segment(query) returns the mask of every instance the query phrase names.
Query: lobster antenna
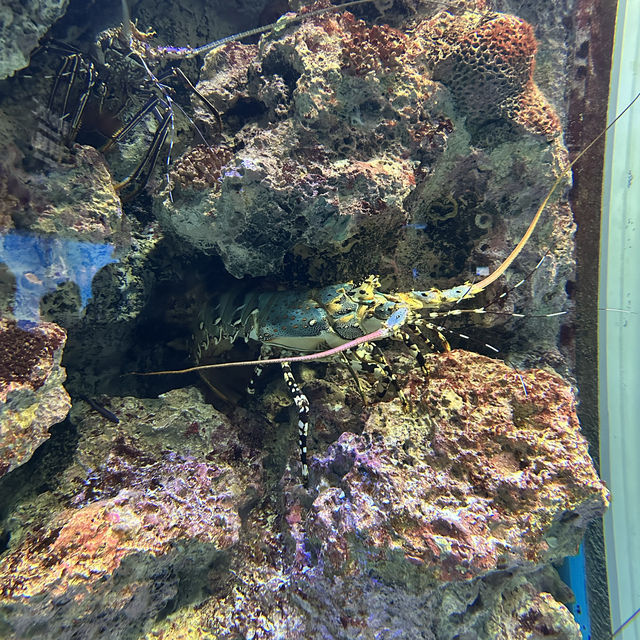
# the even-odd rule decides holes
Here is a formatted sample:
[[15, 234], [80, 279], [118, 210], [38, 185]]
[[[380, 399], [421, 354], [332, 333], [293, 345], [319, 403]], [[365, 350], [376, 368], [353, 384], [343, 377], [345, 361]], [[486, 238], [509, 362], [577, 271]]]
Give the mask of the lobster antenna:
[[[226, 37], [204, 45], [191, 49], [188, 53], [186, 57], [192, 57], [206, 53], [222, 45], [252, 36], [274, 30], [280, 23], [275, 22]], [[375, 0], [352, 0], [338, 5], [331, 5], [327, 7], [306, 13], [300, 13], [289, 19], [286, 24], [291, 24], [332, 11], [339, 11], [346, 8], [374, 1]]]
[[127, 40], [128, 45], [131, 47], [132, 42], [133, 38], [131, 26], [131, 18], [129, 8], [126, 0], [121, 0], [122, 13], [123, 25], [123, 32]]
[[516, 246], [498, 268], [491, 274], [477, 283], [471, 285], [468, 295], [472, 296], [482, 291], [500, 277], [509, 267], [518, 256], [530, 238], [542, 214], [550, 200], [565, 177], [576, 163], [598, 142], [633, 105], [640, 97], [640, 91], [634, 98], [595, 138], [562, 170], [538, 208], [535, 215], [526, 231]]

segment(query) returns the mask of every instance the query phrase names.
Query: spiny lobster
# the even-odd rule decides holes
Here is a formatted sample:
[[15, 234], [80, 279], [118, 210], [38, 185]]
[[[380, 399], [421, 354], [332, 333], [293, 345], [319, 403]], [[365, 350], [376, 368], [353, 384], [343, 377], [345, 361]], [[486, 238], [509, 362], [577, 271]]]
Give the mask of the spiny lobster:
[[[173, 79], [197, 97], [212, 115], [219, 134], [222, 129], [221, 115], [175, 63], [204, 55], [220, 46], [280, 28], [313, 17], [367, 3], [374, 0], [354, 0], [288, 16], [283, 20], [222, 38], [198, 47], [152, 45], [148, 42], [156, 32], [141, 32], [131, 21], [127, 0], [121, 0], [123, 21], [121, 26], [108, 29], [99, 34], [94, 46], [101, 60], [93, 60], [71, 45], [55, 41], [46, 42], [37, 50], [55, 52], [62, 57], [48, 96], [46, 109], [38, 110], [38, 125], [33, 143], [38, 158], [46, 164], [58, 165], [67, 158], [86, 120], [100, 122], [105, 129], [98, 136], [107, 136], [98, 149], [103, 153], [128, 140], [134, 128], [143, 129], [142, 122], [147, 125], [148, 149], [128, 174], [115, 182], [114, 187], [124, 201], [131, 200], [144, 188], [152, 175], [163, 148], [167, 146], [166, 169], [168, 173], [174, 139], [175, 118], [178, 110], [186, 117], [207, 147], [207, 140], [191, 118], [174, 99], [175, 89], [168, 84]], [[141, 87], [133, 92], [139, 99], [148, 96], [136, 111], [119, 123], [126, 106], [112, 92], [107, 81], [113, 75], [133, 85], [137, 82]], [[165, 61], [177, 61], [166, 68], [158, 68]]]
[[[466, 282], [450, 289], [388, 293], [380, 291], [378, 278], [372, 275], [357, 285], [351, 282], [304, 291], [259, 292], [251, 291], [240, 294], [225, 294], [204, 307], [199, 315], [194, 348], [197, 361], [210, 344], [225, 341], [232, 343], [239, 338], [258, 341], [265, 347], [276, 347], [292, 352], [308, 352], [301, 355], [286, 355], [278, 358], [199, 365], [180, 370], [142, 373], [138, 375], [157, 375], [183, 373], [239, 366], [281, 364], [286, 382], [299, 412], [298, 424], [303, 484], [308, 484], [307, 447], [309, 401], [295, 381], [289, 363], [311, 361], [329, 357], [384, 338], [400, 338], [413, 348], [419, 361], [422, 356], [417, 346], [425, 331], [435, 332], [445, 349], [450, 348], [439, 327], [431, 321], [438, 318], [466, 313], [485, 313], [487, 308], [462, 309], [457, 306], [461, 301], [475, 297], [504, 274], [528, 242], [550, 200], [573, 166], [639, 98], [639, 94], [624, 110], [561, 171], [541, 203], [523, 236], [505, 260], [491, 273], [477, 283]], [[381, 360], [371, 362], [393, 379]]]

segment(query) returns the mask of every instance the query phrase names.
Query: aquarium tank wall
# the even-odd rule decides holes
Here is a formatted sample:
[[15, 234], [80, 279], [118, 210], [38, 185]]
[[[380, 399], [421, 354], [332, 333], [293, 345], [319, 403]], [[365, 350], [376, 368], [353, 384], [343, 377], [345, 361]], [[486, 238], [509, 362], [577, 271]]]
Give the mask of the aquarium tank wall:
[[[638, 311], [637, 288], [639, 272], [636, 266], [639, 210], [637, 192], [638, 186], [634, 179], [640, 169], [635, 148], [637, 143], [636, 118], [631, 118], [620, 128], [616, 127], [607, 136], [600, 263], [599, 327], [600, 377], [600, 402], [602, 473], [614, 497], [611, 507], [604, 515], [607, 569], [613, 627], [625, 638], [640, 638], [640, 630], [637, 621], [640, 585], [634, 569], [638, 564], [638, 539], [640, 525], [633, 506], [637, 503], [639, 482], [637, 466], [629, 456], [634, 449], [637, 437], [636, 416], [637, 397], [635, 381], [638, 375]], [[628, 97], [632, 99], [639, 90], [638, 67], [640, 60], [640, 44], [636, 27], [640, 18], [640, 4], [632, 2], [619, 3], [609, 105], [610, 116], [622, 109]]]
[[639, 2], [475, 0], [357, 0], [348, 2], [280, 0], [29, 0], [0, 8], [0, 639], [387, 640], [578, 640], [640, 637], [638, 609], [634, 383], [636, 372], [635, 234], [637, 213], [635, 140]]

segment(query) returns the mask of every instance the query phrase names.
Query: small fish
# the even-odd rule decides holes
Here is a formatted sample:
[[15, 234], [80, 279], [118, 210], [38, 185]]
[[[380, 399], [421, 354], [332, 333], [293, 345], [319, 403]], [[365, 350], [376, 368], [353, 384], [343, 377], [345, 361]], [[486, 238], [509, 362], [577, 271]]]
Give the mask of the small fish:
[[427, 229], [427, 224], [425, 223], [408, 223], [402, 226], [405, 228], [408, 228], [418, 230], [423, 230]]
[[37, 285], [41, 285], [43, 284], [42, 280], [37, 277], [34, 273], [29, 272], [25, 272], [24, 277], [31, 283]]
[[100, 405], [90, 398], [81, 394], [79, 397], [90, 405], [93, 409], [112, 422], [119, 425], [119, 418], [113, 413], [104, 407]]

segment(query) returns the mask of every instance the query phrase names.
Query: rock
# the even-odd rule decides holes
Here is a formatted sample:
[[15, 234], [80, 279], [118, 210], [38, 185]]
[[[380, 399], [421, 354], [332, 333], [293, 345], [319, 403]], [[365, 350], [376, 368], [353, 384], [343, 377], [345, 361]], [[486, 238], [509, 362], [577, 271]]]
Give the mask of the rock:
[[361, 435], [345, 433], [329, 449], [327, 457], [317, 461], [323, 471], [333, 475], [337, 461], [351, 460], [350, 469], [335, 486], [320, 493], [313, 506], [312, 528], [326, 558], [342, 565], [357, 556], [361, 564], [364, 557], [391, 579], [415, 566], [437, 583], [469, 579], [492, 572], [553, 562], [575, 553], [587, 522], [604, 512], [609, 494], [595, 473], [584, 437], [580, 434], [573, 391], [559, 376], [539, 370], [518, 373], [499, 361], [463, 351], [454, 351], [434, 358], [426, 385], [413, 371], [403, 391], [415, 409], [406, 416], [398, 400], [372, 412]]
[[[123, 244], [127, 236], [128, 227], [122, 216], [122, 206], [103, 156], [92, 147], [76, 145], [67, 163], [53, 163], [42, 172], [35, 171], [30, 175], [21, 168], [22, 157], [16, 149], [4, 149], [6, 155], [0, 162], [0, 188], [3, 197], [0, 207], [0, 229], [4, 231], [15, 229], [44, 234], [55, 234], [59, 237], [96, 243], [117, 242]], [[37, 147], [39, 143], [37, 139], [33, 142]]]
[[29, 460], [36, 448], [50, 437], [48, 429], [65, 418], [70, 408], [70, 399], [63, 385], [66, 375], [60, 364], [67, 333], [54, 323], [19, 323], [0, 318], [0, 477]]
[[[539, 370], [516, 372], [501, 362], [457, 350], [429, 358], [430, 377], [400, 368], [403, 391], [413, 408], [405, 413], [399, 399], [376, 403], [362, 414], [362, 433], [343, 432], [334, 443], [312, 454], [312, 492], [301, 491], [297, 471], [282, 473], [280, 435], [243, 410], [234, 410], [230, 419], [204, 403], [195, 389], [175, 390], [156, 400], [112, 398], [107, 408], [121, 420], [114, 424], [82, 403], [72, 411], [80, 440], [72, 463], [66, 469], [55, 494], [43, 495], [18, 514], [9, 549], [0, 561], [0, 621], [19, 638], [39, 631], [46, 638], [94, 637], [108, 628], [114, 637], [197, 638], [205, 631], [221, 640], [238, 637], [303, 639], [387, 637], [428, 640], [459, 637], [532, 638], [534, 633], [579, 640], [579, 628], [564, 605], [570, 596], [549, 564], [575, 552], [587, 523], [604, 511], [609, 495], [596, 475], [577, 422], [572, 390], [559, 376]], [[317, 390], [311, 407], [329, 397], [339, 403], [332, 372]], [[286, 455], [298, 460], [294, 445]], [[279, 409], [267, 399], [268, 412]]]
[[528, 130], [551, 139], [561, 133], [560, 121], [554, 110], [541, 93], [534, 80], [534, 69], [537, 46], [533, 27], [523, 20], [512, 15], [496, 14], [488, 19], [476, 12], [455, 16], [443, 11], [421, 27], [426, 28], [428, 38], [436, 44], [428, 53], [434, 67], [433, 77], [450, 87], [458, 103], [467, 113], [472, 126], [482, 127], [498, 113]]
[[12, 75], [18, 70], [25, 68], [29, 63], [29, 56], [37, 46], [40, 39], [46, 33], [53, 23], [63, 15], [67, 8], [68, 0], [10, 0], [3, 3], [0, 9], [0, 80]]
[[[252, 460], [223, 416], [204, 403], [194, 390], [176, 390], [157, 400], [120, 399], [111, 401], [110, 408], [121, 420], [116, 425], [84, 404], [72, 411], [81, 438], [73, 465], [67, 469], [60, 488], [67, 498], [54, 503], [51, 496], [42, 496], [22, 514], [24, 530], [13, 538], [11, 547], [0, 563], [0, 626], [18, 637], [30, 636], [71, 638], [76, 633], [87, 639], [110, 633], [110, 637], [131, 637], [148, 629], [150, 623], [183, 604], [200, 602], [233, 578], [229, 567], [240, 538], [243, 511], [260, 493], [260, 467], [254, 456]], [[230, 465], [236, 457], [244, 461]]]
[[[382, 254], [392, 249], [400, 227], [407, 220], [401, 205], [415, 183], [414, 171], [419, 153], [438, 154], [446, 140], [448, 124], [422, 106], [436, 90], [435, 84], [418, 71], [406, 51], [407, 35], [389, 27], [371, 27], [347, 13], [312, 19], [283, 33], [279, 40], [266, 40], [263, 47], [233, 43], [209, 54], [197, 89], [213, 104], [234, 131], [236, 152], [227, 146], [213, 146], [207, 153], [201, 146], [185, 153], [172, 173], [171, 197], [167, 189], [155, 209], [165, 225], [194, 247], [221, 256], [229, 273], [237, 277], [281, 274], [287, 257], [307, 263], [313, 272], [340, 281], [359, 256], [362, 276], [375, 271]], [[200, 117], [214, 127], [210, 114], [200, 110]]]
[[[553, 634], [568, 640], [580, 640], [580, 629], [563, 603], [571, 597], [549, 564], [575, 552], [588, 521], [602, 513], [609, 495], [596, 475], [577, 422], [572, 390], [559, 376], [538, 370], [516, 372], [502, 363], [460, 350], [431, 358], [428, 382], [415, 372], [401, 374], [405, 396], [413, 403], [410, 413], [403, 412], [401, 402], [378, 403], [364, 413], [362, 434], [345, 432], [312, 462], [313, 494], [306, 496], [297, 488], [298, 479], [285, 474], [274, 497], [255, 506], [243, 539], [247, 553], [235, 568], [238, 579], [231, 592], [178, 612], [154, 628], [158, 638], [196, 637], [199, 627], [219, 638], [245, 637], [302, 639], [375, 637], [409, 639], [493, 638], [507, 640]], [[312, 406], [322, 401], [322, 393], [316, 393]]]

